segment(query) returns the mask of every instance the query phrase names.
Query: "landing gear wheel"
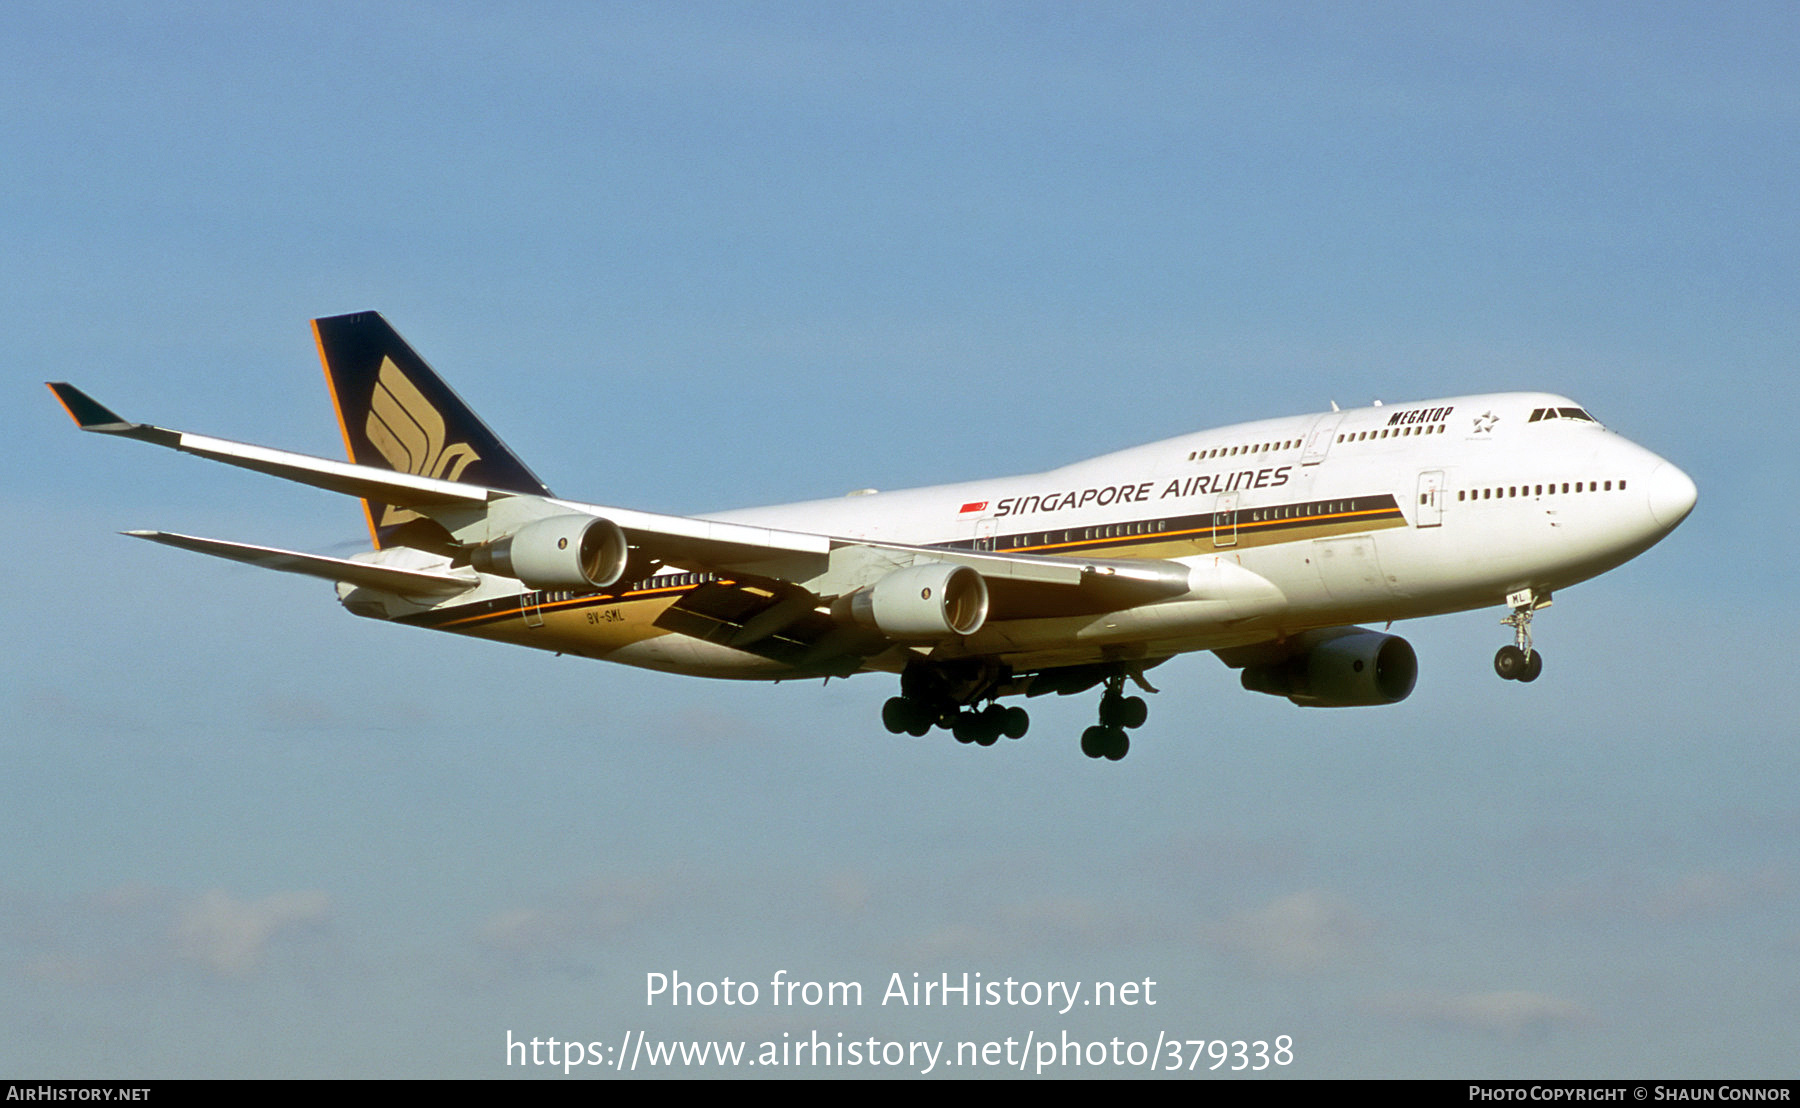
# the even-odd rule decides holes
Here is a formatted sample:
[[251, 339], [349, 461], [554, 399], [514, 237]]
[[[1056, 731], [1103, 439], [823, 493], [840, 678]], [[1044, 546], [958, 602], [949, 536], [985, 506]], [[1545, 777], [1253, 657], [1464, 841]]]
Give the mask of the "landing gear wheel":
[[1143, 698], [1136, 696], [1124, 697], [1117, 689], [1108, 691], [1102, 698], [1099, 709], [1101, 725], [1125, 728], [1138, 728], [1147, 721], [1148, 707]]
[[952, 726], [953, 732], [959, 742], [977, 744], [983, 746], [992, 746], [999, 738], [1004, 710], [991, 707], [985, 711], [967, 710], [958, 712]]
[[931, 728], [933, 720], [929, 711], [917, 701], [903, 696], [891, 698], [885, 702], [882, 711], [882, 721], [887, 730], [896, 734], [904, 733], [917, 737], [925, 735]]
[[1118, 761], [1124, 758], [1128, 752], [1130, 745], [1128, 736], [1122, 728], [1107, 728], [1109, 733], [1107, 743], [1102, 755], [1108, 760]]
[[1103, 726], [1095, 725], [1084, 730], [1081, 737], [1081, 749], [1084, 755], [1096, 759], [1104, 757], [1106, 752], [1110, 729]]
[[1550, 605], [1550, 594], [1546, 592], [1540, 594], [1528, 589], [1511, 594], [1506, 598], [1512, 613], [1500, 622], [1514, 630], [1515, 644], [1503, 648], [1497, 653], [1494, 662], [1496, 671], [1503, 679], [1532, 682], [1541, 674], [1543, 666], [1541, 654], [1533, 649], [1531, 630], [1532, 619], [1536, 610]]
[[1081, 744], [1082, 753], [1091, 758], [1117, 761], [1125, 757], [1129, 750], [1129, 740], [1123, 728], [1110, 726], [1097, 725], [1088, 728], [1082, 733]]
[[1001, 731], [1007, 738], [1016, 740], [1022, 738], [1027, 732], [1029, 725], [1029, 716], [1026, 710], [1017, 706], [1004, 709], [1005, 716]]
[[1536, 680], [1541, 673], [1543, 668], [1542, 652], [1533, 651], [1529, 656], [1524, 671], [1516, 678], [1521, 682], [1528, 683]]
[[1519, 681], [1528, 668], [1528, 662], [1523, 650], [1513, 645], [1501, 647], [1494, 659], [1494, 667], [1496, 672], [1502, 679]]
[[988, 706], [980, 715], [984, 736], [991, 736], [982, 740], [982, 745], [992, 745], [1005, 731], [1010, 709], [1004, 708], [996, 703]]

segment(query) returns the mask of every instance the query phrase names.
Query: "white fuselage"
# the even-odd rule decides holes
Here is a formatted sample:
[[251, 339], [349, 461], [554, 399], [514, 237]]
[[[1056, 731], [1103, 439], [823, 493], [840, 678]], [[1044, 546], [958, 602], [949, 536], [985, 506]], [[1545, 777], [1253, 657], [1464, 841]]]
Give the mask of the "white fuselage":
[[[1403, 619], [1542, 598], [1625, 562], [1665, 536], [1694, 506], [1695, 485], [1674, 465], [1603, 427], [1566, 397], [1504, 392], [1238, 424], [1152, 443], [1035, 474], [710, 514], [703, 519], [860, 543], [1185, 567], [1187, 590], [1153, 601], [1036, 613], [1027, 607], [999, 611], [973, 634], [867, 654], [861, 669], [897, 672], [914, 659], [990, 658], [1016, 672], [1107, 662], [1151, 662], [1180, 653], [1278, 641], [1311, 629]], [[419, 611], [430, 626], [673, 672], [726, 678], [779, 679], [798, 672], [784, 660], [671, 628], [667, 611], [703, 578], [669, 569], [616, 596], [519, 592], [517, 583], [488, 576], [473, 593]]]
[[[1199, 595], [1090, 616], [991, 623], [961, 646], [969, 654], [998, 653], [1020, 668], [1081, 661], [1115, 654], [1122, 643], [1153, 656], [1228, 646], [1317, 627], [1416, 617], [1501, 604], [1522, 589], [1543, 596], [1611, 569], [1653, 545], [1686, 516], [1694, 501], [1694, 485], [1676, 466], [1585, 417], [1530, 418], [1537, 412], [1581, 411], [1572, 400], [1551, 394], [1506, 392], [1269, 420], [1207, 430], [1094, 458], [1044, 473], [719, 513], [709, 518], [873, 541], [1051, 553], [1174, 557], [1199, 569], [1216, 561], [1236, 564], [1275, 585], [1285, 603], [1247, 620], [1220, 622]], [[1391, 495], [1398, 514], [1316, 510]], [[739, 675], [766, 667], [741, 655], [722, 666]], [[1172, 540], [1170, 520], [1199, 523]], [[703, 659], [679, 647], [688, 671]], [[1296, 526], [1270, 514], [1309, 515]], [[1151, 529], [1140, 537], [1119, 532], [1137, 525]]]

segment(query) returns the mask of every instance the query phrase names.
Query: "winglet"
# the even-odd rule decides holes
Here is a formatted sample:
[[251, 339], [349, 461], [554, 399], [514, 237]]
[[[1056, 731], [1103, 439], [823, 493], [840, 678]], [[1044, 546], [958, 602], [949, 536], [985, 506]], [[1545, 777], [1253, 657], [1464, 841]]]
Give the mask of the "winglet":
[[148, 425], [127, 421], [74, 386], [65, 382], [45, 382], [80, 430], [110, 434], [114, 434], [168, 446], [178, 446], [179, 433]]
[[46, 382], [70, 416], [82, 430], [117, 433], [127, 430], [134, 426], [74, 386], [65, 382]]

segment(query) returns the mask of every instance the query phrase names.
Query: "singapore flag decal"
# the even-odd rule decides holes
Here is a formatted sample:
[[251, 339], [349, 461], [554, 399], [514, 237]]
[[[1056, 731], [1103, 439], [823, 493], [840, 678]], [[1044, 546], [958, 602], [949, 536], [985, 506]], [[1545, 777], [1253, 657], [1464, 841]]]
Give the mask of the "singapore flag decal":
[[965, 514], [981, 512], [986, 509], [988, 505], [987, 501], [965, 503], [960, 509], [959, 514]]

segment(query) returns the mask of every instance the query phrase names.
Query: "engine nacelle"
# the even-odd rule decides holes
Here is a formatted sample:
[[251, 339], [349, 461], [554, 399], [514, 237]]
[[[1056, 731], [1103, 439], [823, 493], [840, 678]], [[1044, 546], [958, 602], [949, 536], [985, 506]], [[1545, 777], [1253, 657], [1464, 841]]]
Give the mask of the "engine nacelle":
[[1310, 634], [1315, 639], [1300, 652], [1278, 663], [1245, 666], [1241, 678], [1244, 689], [1285, 697], [1299, 705], [1321, 707], [1371, 706], [1395, 703], [1404, 699], [1413, 691], [1418, 671], [1416, 654], [1405, 638], [1359, 629]]
[[855, 623], [878, 630], [893, 640], [904, 642], [926, 642], [975, 633], [985, 622], [989, 604], [987, 585], [978, 572], [968, 567], [946, 563], [930, 563], [892, 571], [873, 585], [851, 594], [838, 603]]
[[610, 520], [589, 516], [567, 515], [533, 521], [507, 537], [474, 549], [470, 562], [477, 570], [514, 577], [532, 589], [604, 589], [619, 582], [627, 570], [631, 553], [624, 531]]

